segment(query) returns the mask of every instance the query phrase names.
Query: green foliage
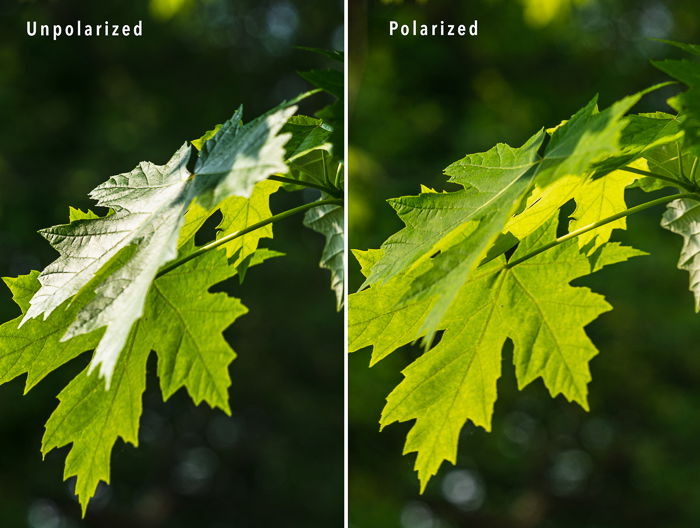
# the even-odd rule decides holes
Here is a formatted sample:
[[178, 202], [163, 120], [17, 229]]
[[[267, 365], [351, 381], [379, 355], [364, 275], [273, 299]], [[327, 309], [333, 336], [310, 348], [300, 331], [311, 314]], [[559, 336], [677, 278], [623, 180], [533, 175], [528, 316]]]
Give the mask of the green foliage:
[[146, 362], [152, 350], [156, 352], [158, 359], [158, 374], [162, 395], [166, 400], [180, 388], [185, 387], [195, 403], [203, 401], [230, 414], [228, 399], [229, 376], [227, 368], [236, 355], [222, 336], [222, 332], [247, 310], [239, 300], [224, 293], [208, 293], [212, 286], [236, 274], [236, 267], [228, 265], [223, 251], [213, 251], [155, 280], [150, 290], [143, 315], [135, 324], [116, 364], [112, 382], [106, 393], [100, 376], [90, 374], [89, 368], [80, 373], [58, 396], [60, 404], [48, 420], [42, 446], [44, 455], [55, 448], [72, 444], [66, 463], [64, 478], [77, 476], [76, 490], [84, 511], [100, 480], [109, 483], [109, 463], [112, 448], [118, 437], [137, 446], [142, 397], [146, 382]]
[[[402, 346], [422, 339], [426, 351], [403, 371], [404, 379], [389, 395], [380, 422], [383, 427], [396, 421], [415, 421], [406, 441], [404, 453], [417, 452], [415, 466], [423, 490], [444, 460], [456, 463], [459, 434], [467, 420], [490, 431], [504, 344], [511, 341], [518, 388], [522, 389], [540, 377], [553, 398], [560, 394], [588, 410], [589, 362], [598, 352], [584, 330], [587, 325], [611, 308], [603, 297], [573, 283], [609, 265], [645, 253], [610, 240], [614, 230], [626, 229], [625, 217], [658, 204], [669, 204], [661, 225], [683, 236], [685, 242], [679, 266], [691, 273], [691, 288], [698, 298], [698, 207], [700, 196], [694, 151], [700, 143], [693, 135], [692, 90], [675, 105], [680, 114], [628, 114], [642, 96], [664, 84], [623, 99], [599, 112], [595, 98], [561, 125], [534, 134], [521, 148], [500, 144], [485, 152], [469, 155], [449, 166], [444, 173], [461, 188], [440, 193], [423, 187], [421, 194], [389, 200], [405, 227], [388, 238], [378, 249], [355, 253], [366, 279], [360, 291], [349, 296], [349, 351], [372, 346], [372, 365]], [[634, 185], [648, 191], [675, 188], [679, 190], [627, 209], [625, 190]], [[575, 204], [567, 222], [564, 206]]]
[[[514, 342], [513, 356], [519, 388], [523, 387], [540, 377], [553, 397], [559, 394], [587, 409], [587, 384], [590, 380], [588, 362], [597, 352], [582, 328], [611, 307], [601, 297], [584, 288], [569, 286], [570, 282], [606, 265], [624, 260], [639, 253], [632, 249], [618, 246], [605, 246], [606, 251], [595, 259], [589, 259], [579, 251], [576, 241], [570, 241], [527, 261], [527, 265], [507, 267], [502, 256], [482, 266], [460, 289], [450, 316], [443, 320], [444, 333], [439, 343], [403, 371], [405, 378], [388, 397], [381, 421], [382, 426], [398, 421], [417, 419], [407, 438], [405, 452], [417, 451], [416, 468], [423, 488], [445, 459], [455, 463], [459, 432], [467, 419], [489, 431], [496, 397], [496, 382], [500, 376], [502, 348], [507, 337]], [[511, 261], [555, 237], [557, 221], [553, 218], [520, 243]]]
[[332, 125], [332, 129], [329, 139], [338, 159], [344, 160], [344, 115], [345, 109], [344, 100], [343, 55], [338, 52], [331, 52], [310, 48], [304, 48], [324, 55], [332, 60], [340, 69], [313, 70], [299, 73], [303, 78], [319, 89], [324, 90], [335, 98], [334, 102], [317, 112], [315, 116]]
[[[224, 292], [211, 293], [212, 287], [236, 276], [241, 282], [250, 268], [282, 254], [259, 246], [262, 240], [273, 237], [272, 223], [298, 212], [307, 211], [305, 223], [328, 238], [320, 262], [331, 271], [333, 290], [342, 302], [343, 192], [342, 166], [328, 141], [334, 126], [318, 118], [295, 116], [296, 102], [315, 93], [311, 91], [244, 124], [240, 107], [231, 119], [180, 148], [164, 166], [143, 162], [130, 172], [114, 176], [89, 193], [106, 212], [102, 215], [70, 208], [69, 223], [40, 231], [59, 252], [59, 257], [41, 272], [4, 279], [23, 315], [0, 325], [0, 383], [27, 373], [25, 393], [55, 369], [87, 351], [94, 350], [91, 363], [58, 394], [59, 405], [48, 420], [42, 444], [42, 454], [70, 444], [63, 478], [76, 477], [76, 491], [84, 513], [100, 481], [109, 483], [111, 451], [118, 438], [137, 446], [148, 357], [153, 351], [157, 357], [157, 374], [164, 401], [183, 387], [196, 405], [204, 402], [230, 415], [228, 392], [231, 381], [228, 368], [236, 355], [222, 333], [248, 310], [240, 300]], [[275, 215], [270, 208], [270, 196], [286, 185], [288, 189], [317, 188], [317, 169], [324, 174], [331, 167], [335, 172], [322, 182], [329, 195]], [[201, 246], [194, 239], [215, 215], [219, 216], [215, 239]], [[315, 155], [323, 163], [309, 172], [299, 172], [295, 164], [302, 158]]]
[[[688, 86], [689, 90], [672, 98], [667, 102], [678, 112], [681, 128], [684, 132], [684, 147], [695, 155], [700, 155], [700, 64], [694, 61], [685, 60], [674, 60], [654, 61], [654, 65], [672, 77]], [[700, 46], [664, 41], [696, 56], [700, 56]]]

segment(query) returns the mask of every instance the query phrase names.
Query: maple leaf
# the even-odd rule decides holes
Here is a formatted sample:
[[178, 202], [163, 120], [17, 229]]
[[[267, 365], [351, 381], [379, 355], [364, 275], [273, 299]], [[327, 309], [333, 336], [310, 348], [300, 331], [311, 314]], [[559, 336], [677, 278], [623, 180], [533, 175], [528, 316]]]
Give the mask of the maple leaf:
[[119, 266], [112, 266], [110, 274], [102, 274], [92, 299], [79, 311], [62, 338], [66, 339], [107, 326], [96, 350], [90, 369], [100, 366], [100, 372], [109, 382], [114, 366], [132, 325], [142, 314], [147, 292], [160, 266], [176, 257], [176, 245], [183, 216], [192, 198], [189, 172], [186, 167], [190, 157], [191, 148], [184, 144], [165, 166], [158, 166], [144, 162], [131, 172], [114, 176], [91, 192], [90, 196], [97, 200], [97, 205], [111, 208], [115, 213], [102, 217], [77, 219], [70, 223], [42, 230], [42, 235], [62, 254], [38, 276], [41, 287], [32, 298], [22, 323], [43, 314], [45, 318], [64, 302], [76, 294], [103, 269], [108, 262], [119, 262]]
[[644, 158], [647, 163], [649, 171], [666, 180], [654, 179], [655, 185], [645, 185], [644, 190], [656, 190], [669, 185], [675, 186], [696, 187], [698, 183], [698, 158], [690, 152], [683, 148], [682, 141], [678, 140], [670, 143], [658, 146], [644, 153]]
[[[474, 228], [473, 220], [478, 220], [495, 211], [514, 194], [519, 195], [525, 191], [530, 180], [526, 176], [537, 160], [537, 151], [544, 137], [541, 132], [534, 135], [521, 148], [513, 148], [505, 144], [500, 144], [487, 152], [468, 156], [453, 165], [455, 175], [465, 174], [452, 180], [470, 188], [448, 193], [424, 192], [416, 196], [408, 196], [389, 200], [390, 205], [396, 210], [405, 227], [387, 239], [381, 246], [382, 256], [372, 267], [363, 287], [384, 282], [430, 258], [438, 252], [446, 249], [465, 236], [465, 232]], [[486, 175], [472, 188], [468, 176], [475, 173], [476, 169], [483, 169]]]
[[328, 142], [290, 161], [290, 179], [298, 181], [298, 185], [291, 184], [290, 189], [299, 189], [306, 185], [320, 189], [336, 198], [343, 195], [343, 164], [335, 159], [332, 152], [332, 147]]
[[[106, 326], [90, 367], [99, 369], [109, 385], [118, 356], [134, 323], [142, 314], [147, 293], [159, 269], [177, 256], [177, 247], [198, 229], [207, 216], [197, 209], [211, 210], [231, 194], [249, 197], [256, 183], [275, 172], [286, 171], [284, 146], [290, 134], [277, 134], [297, 107], [286, 103], [245, 125], [241, 123], [242, 108], [227, 122], [202, 138], [198, 145], [202, 149], [195, 165], [196, 177], [192, 176], [187, 168], [192, 148], [184, 144], [165, 166], [144, 162], [131, 172], [115, 176], [89, 193], [99, 204], [115, 212], [102, 217], [83, 215], [66, 224], [40, 231], [61, 255], [40, 274], [41, 289], [33, 296], [22, 323], [42, 314], [46, 317], [61, 304], [75, 295], [93, 278], [99, 277], [94, 296], [83, 306], [65, 332], [64, 340]], [[184, 239], [180, 235], [183, 219], [189, 211]], [[109, 274], [102, 270], [109, 261], [113, 264]], [[260, 236], [267, 236], [264, 229]]]
[[[622, 99], [601, 112], [597, 110], [596, 97], [568, 120], [551, 132], [551, 137], [541, 156], [538, 152], [544, 138], [544, 132], [537, 133], [518, 149], [501, 144], [484, 153], [470, 155], [448, 167], [445, 172], [452, 182], [462, 185], [464, 190], [446, 193], [424, 193], [418, 196], [395, 199], [390, 202], [407, 226], [382, 244], [383, 256], [372, 269], [363, 287], [378, 284], [402, 273], [406, 273], [427, 259], [432, 265], [413, 280], [410, 297], [435, 299], [424, 320], [421, 331], [425, 335], [424, 344], [430, 344], [445, 314], [455, 300], [456, 292], [486, 255], [493, 257], [512, 246], [495, 246], [494, 242], [504, 230], [516, 239], [527, 236], [555, 214], [563, 204], [570, 200], [590, 176], [596, 163], [620, 152], [619, 139], [627, 123], [623, 116], [641, 97], [643, 92]], [[523, 211], [512, 218], [523, 198], [528, 200]]]
[[[606, 265], [623, 261], [642, 252], [617, 245], [608, 245], [601, 249], [596, 259], [590, 260], [581, 252], [574, 239], [512, 267], [508, 267], [503, 256], [493, 260], [478, 269], [460, 289], [455, 305], [443, 322], [445, 331], [439, 343], [403, 371], [405, 378], [389, 395], [380, 422], [383, 427], [395, 421], [416, 420], [407, 438], [404, 453], [417, 452], [416, 467], [423, 490], [444, 459], [455, 464], [459, 432], [467, 419], [489, 431], [501, 365], [501, 350], [507, 337], [514, 342], [513, 356], [519, 389], [540, 377], [553, 397], [559, 394], [587, 409], [587, 385], [590, 380], [589, 361], [598, 352], [584, 332], [584, 327], [611, 307], [601, 297], [586, 288], [570, 286], [570, 282]], [[550, 219], [546, 224], [522, 241], [509, 261], [514, 261], [556, 236], [556, 219]]]
[[[26, 392], [51, 371], [88, 350], [98, 347], [89, 366], [59, 394], [60, 404], [47, 423], [42, 449], [44, 455], [55, 448], [73, 444], [66, 460], [65, 478], [77, 476], [76, 489], [84, 512], [100, 481], [109, 482], [111, 451], [118, 438], [137, 446], [146, 361], [152, 350], [158, 355], [158, 376], [164, 400], [183, 387], [197, 405], [203, 401], [228, 413], [229, 365], [236, 355], [221, 335], [224, 329], [247, 310], [238, 300], [223, 293], [208, 294], [209, 287], [239, 273], [241, 279], [247, 268], [280, 254], [257, 247], [259, 239], [273, 235], [269, 226], [237, 238], [219, 251], [211, 251], [157, 277], [159, 265], [177, 256], [183, 257], [196, 251], [192, 238], [211, 214], [192, 197], [192, 179], [186, 168], [191, 150], [185, 146], [163, 168], [144, 163], [129, 174], [115, 176], [92, 192], [100, 205], [110, 207], [110, 212], [102, 218], [90, 211], [70, 210], [70, 224], [48, 230], [62, 256], [45, 272], [5, 280], [24, 315], [0, 326], [0, 381], [4, 382], [27, 372]], [[94, 324], [82, 332], [70, 331], [92, 314], [106, 284], [106, 295], [118, 296], [130, 284], [124, 279], [137, 263], [146, 260], [138, 254], [154, 255], [147, 243], [167, 229], [168, 237], [155, 247], [174, 252], [152, 264], [142, 292], [143, 308], [125, 313], [99, 313], [103, 317], [109, 316], [125, 334], [111, 365], [106, 391], [100, 375], [92, 373], [101, 342], [112, 326]], [[277, 181], [254, 182], [250, 197], [228, 197], [215, 208], [223, 211], [218, 236], [228, 235], [270, 217], [269, 196], [281, 186]], [[50, 275], [71, 259], [78, 262], [92, 251], [96, 254], [85, 270], [75, 265], [72, 295], [64, 294], [63, 301], [45, 314], [45, 321], [27, 316], [37, 300], [41, 300], [42, 275]], [[203, 147], [216, 135], [204, 135]], [[54, 304], [60, 298], [48, 296]]]
[[[84, 512], [100, 481], [109, 483], [111, 451], [118, 438], [137, 446], [139, 423], [146, 380], [146, 363], [151, 350], [159, 357], [157, 371], [162, 394], [165, 400], [183, 386], [196, 404], [205, 401], [229, 414], [228, 391], [231, 382], [227, 368], [236, 355], [223, 337], [222, 332], [247, 310], [239, 300], [222, 292], [212, 294], [208, 290], [214, 285], [236, 274], [236, 268], [229, 265], [224, 251], [211, 251], [156, 279], [148, 296], [143, 316], [132, 327], [122, 354], [118, 358], [110, 387], [106, 390], [98, 375], [86, 369], [73, 379], [59, 395], [60, 404], [48, 420], [41, 450], [45, 455], [53, 449], [73, 444], [66, 460], [64, 478], [77, 476], [76, 489]], [[48, 357], [72, 345], [70, 340], [64, 343], [52, 342], [45, 352]], [[195, 247], [190, 243], [184, 251], [192, 251]], [[256, 263], [272, 255], [266, 252]]]
[[[505, 226], [505, 231], [512, 234], [516, 239], [522, 239], [537, 229], [561, 208], [567, 202], [576, 196], [585, 197], [582, 187], [592, 178], [594, 170], [605, 160], [609, 161], [611, 157], [617, 157], [629, 147], [628, 143], [622, 143], [623, 131], [628, 128], [629, 118], [622, 117], [640, 99], [643, 92], [620, 100], [600, 113], [597, 108], [597, 97], [593, 98], [588, 104], [551, 132], [551, 139], [547, 146], [535, 179], [534, 189], [528, 198], [524, 210], [511, 218]], [[623, 164], [619, 161], [613, 167], [608, 167], [608, 173]], [[640, 157], [637, 152], [633, 159]]]
[[123, 351], [117, 360], [109, 389], [105, 392], [104, 383], [96, 373], [90, 374], [89, 367], [76, 376], [58, 395], [60, 403], [47, 422], [41, 451], [45, 455], [53, 449], [72, 444], [65, 462], [64, 479], [77, 477], [75, 488], [84, 516], [90, 499], [94, 494], [100, 481], [110, 483], [110, 462], [112, 449], [118, 438], [137, 446], [139, 422], [142, 411], [142, 397], [146, 383], [146, 363], [150, 350], [148, 337], [142, 330], [143, 321], [137, 321], [130, 333]]
[[[449, 166], [445, 171], [463, 190], [439, 193], [425, 188], [421, 194], [389, 201], [406, 226], [386, 240], [379, 249], [355, 253], [366, 279], [360, 291], [349, 296], [348, 342], [350, 351], [372, 346], [371, 366], [402, 346], [423, 337], [425, 353], [404, 370], [404, 379], [390, 394], [380, 422], [383, 427], [395, 421], [414, 421], [403, 452], [417, 452], [416, 465], [422, 489], [444, 460], [455, 462], [459, 431], [467, 420], [489, 430], [505, 340], [512, 341], [517, 386], [521, 389], [540, 377], [552, 396], [560, 394], [587, 409], [587, 386], [591, 378], [588, 363], [598, 351], [585, 334], [585, 326], [610, 308], [602, 297], [570, 282], [643, 252], [609, 241], [614, 229], [626, 229], [625, 217], [661, 203], [669, 204], [662, 225], [685, 238], [679, 267], [689, 270], [698, 310], [700, 306], [700, 216], [695, 206], [700, 188], [695, 148], [700, 144], [700, 106], [691, 100], [700, 85], [700, 64], [670, 66], [692, 89], [670, 103], [682, 112], [678, 116], [662, 113], [626, 115], [643, 95], [670, 83], [658, 85], [618, 101], [600, 112], [595, 99], [558, 126], [548, 130], [532, 151], [500, 144], [485, 153], [471, 155]], [[648, 191], [673, 186], [682, 191], [627, 208], [624, 191], [634, 185]], [[568, 202], [576, 203], [565, 235], [557, 236], [558, 218]], [[515, 181], [528, 183], [509, 195], [509, 186]], [[431, 346], [437, 330], [445, 330], [436, 346]], [[687, 51], [700, 56], [700, 46], [687, 46]], [[492, 200], [485, 192], [501, 193], [501, 197]]]
[[[290, 170], [289, 175], [291, 180], [298, 181], [300, 185], [288, 184], [287, 188], [296, 189], [306, 185], [321, 189], [321, 197], [317, 201], [342, 197], [344, 188], [344, 164], [334, 158], [332, 145], [326, 142], [331, 133], [330, 128], [321, 121], [301, 116], [303, 118], [291, 120], [287, 126], [289, 130], [297, 130], [297, 140], [292, 140], [288, 146]], [[325, 243], [320, 262], [320, 267], [331, 271], [331, 289], [335, 292], [337, 310], [341, 309], [344, 301], [345, 253], [344, 208], [338, 204], [328, 204], [308, 210], [305, 214], [303, 223], [307, 227], [325, 236]]]
[[544, 132], [538, 132], [518, 149], [501, 143], [487, 152], [468, 156], [446, 169], [452, 181], [463, 186], [463, 190], [446, 193], [425, 192], [417, 196], [404, 197], [389, 201], [407, 226], [382, 244], [383, 255], [372, 268], [364, 286], [382, 283], [401, 273], [409, 272], [423, 262], [431, 261], [431, 266], [414, 279], [410, 295], [417, 297], [437, 296], [438, 300], [433, 304], [423, 324], [423, 331], [431, 337], [434, 333], [442, 316], [454, 300], [455, 286], [462, 283], [484, 255], [495, 237], [501, 232], [506, 221], [531, 183], [532, 169], [537, 161], [537, 151], [544, 137]]
[[662, 112], [634, 114], [626, 116], [627, 124], [623, 130], [619, 140], [620, 148], [619, 152], [607, 157], [595, 165], [595, 178], [599, 177], [618, 169], [629, 163], [633, 162], [655, 147], [676, 141], [682, 138], [683, 134], [680, 129], [679, 122], [676, 116]]

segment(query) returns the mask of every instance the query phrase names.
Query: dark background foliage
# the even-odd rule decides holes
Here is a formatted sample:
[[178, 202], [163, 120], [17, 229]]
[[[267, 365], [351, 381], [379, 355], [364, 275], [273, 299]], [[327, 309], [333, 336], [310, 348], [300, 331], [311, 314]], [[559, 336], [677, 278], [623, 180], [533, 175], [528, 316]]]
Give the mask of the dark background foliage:
[[[330, 65], [324, 58], [295, 47], [342, 48], [342, 2], [287, 0], [2, 1], [0, 7], [0, 275], [14, 275], [47, 265], [56, 255], [35, 230], [66, 221], [68, 206], [90, 207], [87, 191], [113, 174], [130, 170], [142, 159], [162, 164], [185, 140], [195, 138], [229, 116], [243, 102], [247, 120], [310, 87], [295, 72]], [[118, 442], [112, 458], [112, 486], [100, 488], [83, 521], [68, 483], [61, 483], [65, 449], [50, 454], [43, 463], [39, 451], [44, 422], [56, 405], [55, 395], [89, 360], [87, 354], [52, 375], [24, 398], [21, 378], [0, 388], [0, 524], [4, 527], [60, 528], [87, 527], [200, 527], [339, 526], [342, 521], [342, 318], [335, 310], [327, 272], [317, 269], [323, 238], [301, 226], [301, 218], [293, 218], [276, 227], [276, 239], [265, 244], [288, 255], [250, 271], [243, 286], [227, 285], [251, 310], [226, 333], [239, 356], [231, 368], [232, 419], [204, 405], [197, 409], [182, 391], [164, 405], [157, 388], [155, 364], [151, 362], [139, 449]], [[25, 36], [25, 22], [73, 24], [78, 18], [85, 23], [144, 21], [142, 38], [49, 39]], [[296, 192], [274, 197], [273, 208], [278, 211], [313, 198]], [[0, 308], [3, 321], [18, 313], [3, 285]], [[326, 101], [317, 97], [302, 110], [316, 112]]]
[[[350, 359], [350, 521], [353, 528], [561, 527], [576, 528], [695, 526], [700, 522], [700, 457], [697, 440], [700, 435], [700, 326], [688, 288], [687, 274], [676, 269], [681, 239], [659, 228], [661, 207], [629, 219], [630, 232], [616, 237], [652, 254], [615, 267], [582, 282], [605, 295], [615, 308], [587, 328], [602, 353], [591, 362], [590, 414], [560, 397], [552, 401], [540, 380], [519, 393], [515, 386], [511, 355], [506, 351], [491, 434], [467, 424], [461, 437], [457, 467], [446, 463], [421, 497], [412, 467], [415, 455], [400, 455], [410, 424], [391, 425], [380, 434], [377, 421], [386, 395], [401, 379], [400, 370], [420, 353], [415, 347], [406, 347], [368, 370], [369, 350], [358, 351]], [[557, 125], [599, 92], [601, 106], [666, 78], [648, 60], [680, 55], [676, 50], [648, 39], [654, 37], [693, 42], [700, 40], [700, 7], [693, 0], [490, 0], [381, 3], [377, 0], [351, 2], [350, 37], [350, 248], [376, 247], [401, 225], [385, 198], [417, 192], [420, 183], [445, 190], [442, 168], [468, 153], [482, 151], [501, 141], [518, 146], [539, 127]], [[414, 18], [423, 23], [480, 21], [478, 38], [388, 38], [388, 20], [409, 21]], [[678, 89], [670, 88], [646, 98], [635, 111], [668, 110], [664, 100]], [[361, 283], [357, 264], [351, 263], [351, 291]], [[630, 191], [629, 203], [638, 203], [645, 196]]]

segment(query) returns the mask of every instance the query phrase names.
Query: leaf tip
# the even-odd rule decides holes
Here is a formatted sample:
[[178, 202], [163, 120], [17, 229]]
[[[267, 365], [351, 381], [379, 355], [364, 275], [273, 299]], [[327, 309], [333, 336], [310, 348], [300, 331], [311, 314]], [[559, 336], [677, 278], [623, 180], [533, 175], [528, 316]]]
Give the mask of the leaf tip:
[[427, 487], [427, 485], [431, 477], [432, 476], [420, 477], [419, 475], [419, 495], [423, 495]]

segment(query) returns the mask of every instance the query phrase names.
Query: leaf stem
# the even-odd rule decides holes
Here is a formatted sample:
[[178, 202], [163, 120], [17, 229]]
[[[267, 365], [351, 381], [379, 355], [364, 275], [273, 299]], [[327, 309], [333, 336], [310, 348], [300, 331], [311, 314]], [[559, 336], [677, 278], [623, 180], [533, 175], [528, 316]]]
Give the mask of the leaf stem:
[[517, 259], [509, 261], [504, 267], [509, 269], [539, 254], [565, 242], [616, 220], [626, 217], [654, 206], [667, 203], [676, 199], [685, 198], [693, 198], [700, 201], [700, 194], [696, 193], [678, 193], [646, 202], [631, 208], [625, 210], [573, 231], [567, 234], [557, 238], [553, 241], [538, 248]]
[[181, 258], [176, 260], [165, 266], [157, 273], [156, 278], [160, 277], [193, 259], [209, 251], [225, 244], [233, 240], [272, 223], [279, 221], [319, 206], [335, 204], [338, 205], [343, 205], [343, 200], [336, 198], [330, 198], [309, 203], [290, 209], [272, 216], [238, 231], [236, 231], [202, 246], [193, 252]]
[[683, 168], [682, 155], [681, 153], [680, 142], [676, 142], [676, 147], [678, 160], [678, 169], [681, 180], [685, 181], [689, 181], [685, 176]]
[[695, 175], [698, 162], [698, 158], [696, 157], [695, 157], [692, 164], [690, 172], [689, 180], [691, 181], [695, 181]]
[[623, 166], [621, 170], [661, 180], [666, 181], [675, 185], [682, 188], [685, 188], [685, 183], [670, 177], [663, 176], [658, 174], [647, 171], [629, 166]]
[[283, 183], [287, 183], [297, 185], [304, 187], [313, 188], [320, 190], [332, 196], [336, 197], [340, 197], [339, 190], [330, 188], [323, 185], [310, 182], [303, 180], [298, 180], [281, 176], [281, 175], [274, 174], [269, 176], [268, 175], [268, 179], [276, 181]]

